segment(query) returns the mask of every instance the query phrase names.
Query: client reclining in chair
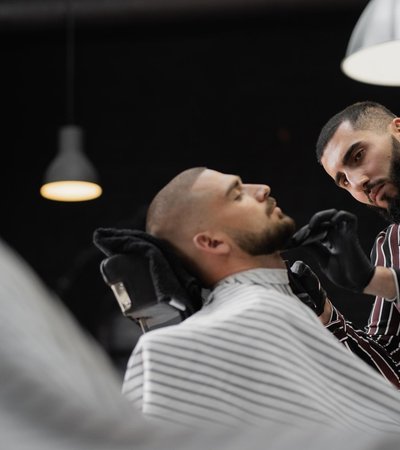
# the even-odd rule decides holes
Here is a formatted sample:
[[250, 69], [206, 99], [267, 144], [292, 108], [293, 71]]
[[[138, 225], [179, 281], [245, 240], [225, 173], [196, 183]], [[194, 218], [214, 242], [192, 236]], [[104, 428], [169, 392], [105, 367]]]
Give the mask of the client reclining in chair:
[[195, 425], [218, 423], [230, 425], [244, 423], [260, 425], [270, 420], [297, 427], [312, 423], [361, 429], [400, 430], [400, 408], [398, 393], [392, 385], [350, 352], [323, 326], [314, 313], [294, 295], [289, 283], [287, 268], [280, 254], [296, 229], [293, 220], [284, 214], [270, 195], [270, 188], [265, 185], [243, 184], [239, 177], [203, 168], [193, 168], [182, 172], [158, 193], [149, 207], [146, 230], [152, 236], [169, 243], [188, 268], [210, 291], [201, 309], [180, 323], [148, 332], [140, 338], [129, 360], [122, 391], [148, 417]]

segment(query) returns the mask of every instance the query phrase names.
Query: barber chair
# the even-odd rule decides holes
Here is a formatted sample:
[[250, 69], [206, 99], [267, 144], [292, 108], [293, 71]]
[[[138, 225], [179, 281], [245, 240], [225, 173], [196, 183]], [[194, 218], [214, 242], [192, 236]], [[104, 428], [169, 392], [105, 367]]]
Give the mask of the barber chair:
[[117, 254], [109, 257], [103, 260], [100, 265], [100, 270], [105, 282], [112, 290], [124, 316], [136, 322], [140, 327], [143, 333], [153, 329], [181, 322], [192, 314], [193, 308], [179, 300], [172, 298], [166, 298], [162, 301], [158, 300], [149, 268], [149, 261], [143, 255], [129, 254]]
[[202, 287], [197, 279], [187, 271], [179, 258], [168, 244], [141, 230], [130, 229], [98, 228], [94, 233], [94, 243], [107, 257], [100, 263], [100, 271], [106, 284], [112, 289], [123, 315], [137, 323], [144, 332], [157, 328], [178, 323], [182, 321], [201, 308], [202, 304]]

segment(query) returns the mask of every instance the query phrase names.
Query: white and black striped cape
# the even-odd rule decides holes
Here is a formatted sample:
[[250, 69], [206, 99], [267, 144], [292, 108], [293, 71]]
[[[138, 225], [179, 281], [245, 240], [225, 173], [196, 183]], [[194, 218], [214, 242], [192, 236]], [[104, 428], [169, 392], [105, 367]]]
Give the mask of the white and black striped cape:
[[261, 426], [266, 423], [284, 424], [300, 428], [311, 423], [365, 430], [400, 431], [400, 392], [341, 344], [319, 321], [315, 314], [294, 295], [289, 287], [286, 269], [255, 269], [228, 277], [217, 285], [203, 308], [180, 324], [152, 331], [141, 337], [129, 360], [122, 391], [148, 417], [192, 425], [211, 423], [232, 424], [247, 423]]
[[148, 422], [121, 396], [119, 379], [101, 349], [83, 333], [66, 308], [45, 287], [24, 261], [0, 240], [0, 448], [6, 450], [245, 450], [291, 450], [295, 448], [311, 450], [336, 450], [341, 447], [350, 450], [397, 450], [400, 433], [376, 432], [372, 431], [360, 434], [357, 430], [343, 429], [338, 433], [336, 429], [313, 426], [302, 431], [284, 426], [276, 426], [272, 420], [260, 430], [244, 430], [240, 427], [210, 433], [210, 429], [195, 431], [173, 427], [169, 424], [153, 424]]

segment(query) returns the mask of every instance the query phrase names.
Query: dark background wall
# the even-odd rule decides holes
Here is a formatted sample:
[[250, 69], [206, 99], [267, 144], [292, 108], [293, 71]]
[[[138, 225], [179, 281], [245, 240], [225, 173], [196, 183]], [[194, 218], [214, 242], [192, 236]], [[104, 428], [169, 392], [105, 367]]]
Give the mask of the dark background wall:
[[[133, 327], [122, 316], [98, 269], [102, 256], [92, 243], [93, 230], [103, 226], [141, 226], [144, 207], [161, 186], [181, 170], [198, 165], [238, 174], [247, 182], [261, 182], [269, 184], [280, 205], [301, 226], [318, 210], [332, 208], [353, 210], [360, 219], [360, 239], [367, 253], [377, 232], [386, 225], [381, 219], [337, 189], [315, 161], [314, 148], [319, 129], [331, 115], [354, 101], [370, 99], [381, 102], [399, 114], [399, 89], [367, 85], [349, 79], [339, 69], [352, 30], [367, 1], [221, 2], [221, 9], [203, 7], [183, 9], [179, 2], [150, 2], [148, 10], [135, 9], [136, 2], [76, 1], [76, 75], [75, 108], [77, 122], [86, 131], [86, 152], [100, 172], [104, 195], [95, 201], [74, 204], [51, 202], [40, 197], [39, 190], [44, 170], [57, 151], [57, 129], [65, 123], [65, 28], [63, 2], [17, 1], [0, 3], [1, 101], [2, 193], [1, 236], [27, 260], [50, 288], [56, 291], [86, 329], [99, 339], [110, 352], [118, 352], [118, 333]], [[367, 319], [372, 298], [346, 294], [333, 288], [321, 275], [329, 293], [348, 318], [361, 327]], [[301, 251], [289, 258], [306, 257]]]

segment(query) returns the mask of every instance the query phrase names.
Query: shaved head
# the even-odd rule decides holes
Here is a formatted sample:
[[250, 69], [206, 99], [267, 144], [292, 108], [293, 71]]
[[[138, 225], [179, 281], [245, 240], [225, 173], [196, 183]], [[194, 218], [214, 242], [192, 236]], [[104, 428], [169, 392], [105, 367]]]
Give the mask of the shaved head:
[[171, 247], [190, 271], [198, 277], [207, 286], [211, 286], [229, 274], [255, 267], [280, 267], [285, 266], [279, 253], [294, 230], [294, 221], [284, 214], [273, 197], [270, 197], [271, 188], [264, 184], [244, 183], [238, 175], [227, 174], [203, 167], [195, 167], [182, 172], [170, 181], [155, 197], [148, 208], [146, 231]]
[[202, 198], [192, 191], [192, 187], [200, 175], [207, 167], [195, 167], [184, 171], [179, 174], [168, 183], [155, 197], [151, 203], [148, 210], [146, 222], [146, 231], [151, 234], [157, 237], [168, 241], [179, 249], [179, 242], [182, 241], [191, 234], [201, 220], [202, 215]]

